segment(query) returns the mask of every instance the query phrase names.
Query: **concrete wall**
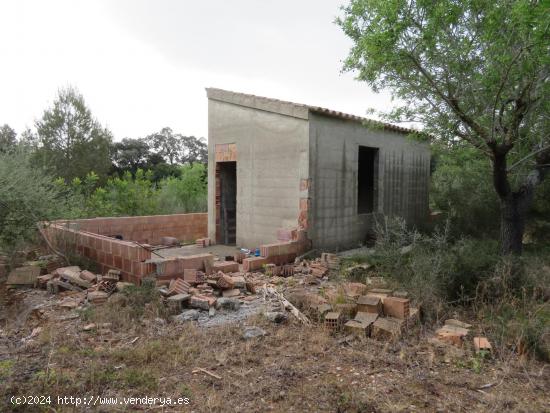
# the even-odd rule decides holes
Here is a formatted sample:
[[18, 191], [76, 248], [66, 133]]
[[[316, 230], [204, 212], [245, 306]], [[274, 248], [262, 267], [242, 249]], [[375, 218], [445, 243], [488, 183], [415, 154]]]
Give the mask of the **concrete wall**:
[[[254, 108], [219, 100], [214, 92], [209, 92], [209, 131], [208, 146], [209, 154], [208, 177], [209, 182], [208, 195], [208, 235], [210, 239], [215, 240], [216, 219], [215, 214], [215, 144], [235, 143], [237, 148], [237, 245], [250, 248], [258, 247], [262, 244], [276, 241], [277, 229], [284, 227], [296, 227], [299, 215], [300, 179], [308, 177], [309, 160], [308, 153], [309, 145], [307, 111], [295, 109], [288, 105], [269, 102], [259, 99], [247, 99], [246, 103]], [[289, 115], [269, 112], [273, 109], [283, 112], [288, 109]]]
[[[411, 224], [419, 223], [428, 216], [428, 198], [430, 155], [428, 146], [411, 141], [404, 134], [380, 129], [368, 129], [360, 123], [311, 113], [309, 129], [310, 137], [310, 165], [311, 177], [310, 188], [309, 235], [314, 247], [330, 249], [341, 249], [355, 246], [364, 241], [377, 213], [403, 217]], [[357, 214], [358, 149], [359, 145], [379, 148], [377, 206], [377, 212], [370, 214]]]

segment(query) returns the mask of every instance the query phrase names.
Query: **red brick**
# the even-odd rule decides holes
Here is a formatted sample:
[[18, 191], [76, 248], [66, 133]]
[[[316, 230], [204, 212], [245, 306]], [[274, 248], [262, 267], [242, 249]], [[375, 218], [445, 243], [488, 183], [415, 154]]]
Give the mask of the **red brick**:
[[409, 299], [400, 298], [396, 297], [388, 297], [384, 299], [383, 305], [384, 315], [404, 320], [408, 318], [410, 313], [409, 306]]
[[254, 271], [262, 269], [263, 265], [267, 264], [268, 262], [267, 258], [263, 257], [251, 257], [249, 258], [243, 259], [243, 270], [246, 272]]
[[238, 272], [239, 270], [239, 265], [237, 262], [233, 261], [221, 261], [217, 262], [214, 262], [212, 268], [214, 272], [223, 271], [221, 272], [227, 273]]
[[118, 256], [114, 256], [113, 259], [113, 265], [118, 268], [121, 269], [122, 269], [122, 257]]

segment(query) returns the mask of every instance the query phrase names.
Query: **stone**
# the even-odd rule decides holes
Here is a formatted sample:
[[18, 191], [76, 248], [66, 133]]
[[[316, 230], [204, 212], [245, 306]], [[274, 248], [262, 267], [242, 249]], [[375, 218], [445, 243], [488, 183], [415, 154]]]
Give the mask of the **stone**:
[[189, 309], [184, 311], [180, 314], [172, 317], [172, 320], [176, 322], [181, 322], [194, 321], [198, 319], [200, 314], [198, 310], [193, 309]]
[[254, 326], [246, 326], [244, 330], [242, 336], [242, 337], [246, 340], [263, 336], [264, 336], [268, 333], [266, 331], [258, 327]]
[[270, 311], [265, 313], [265, 317], [270, 321], [277, 324], [285, 322], [288, 318], [287, 314], [282, 312], [276, 311]]
[[28, 285], [33, 286], [37, 281], [37, 279], [40, 275], [41, 271], [40, 267], [36, 266], [23, 266], [15, 269], [9, 273], [6, 284], [9, 285]]
[[240, 309], [241, 303], [238, 299], [229, 297], [222, 297], [217, 299], [216, 306], [217, 309], [222, 309], [236, 311]]

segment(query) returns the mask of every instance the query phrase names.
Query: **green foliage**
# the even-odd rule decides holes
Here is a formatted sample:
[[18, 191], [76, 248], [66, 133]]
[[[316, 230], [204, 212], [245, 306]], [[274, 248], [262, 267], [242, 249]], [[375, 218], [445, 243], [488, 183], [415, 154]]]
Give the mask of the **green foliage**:
[[9, 125], [5, 124], [0, 128], [0, 153], [12, 152], [15, 149], [17, 141], [16, 140], [16, 133]]
[[374, 253], [367, 257], [367, 261], [375, 266], [377, 272], [390, 279], [401, 288], [408, 290], [422, 305], [427, 317], [437, 318], [448, 303], [467, 303], [476, 295], [478, 284], [491, 276], [499, 259], [496, 241], [463, 238], [454, 241], [450, 238], [448, 226], [428, 236], [406, 228], [402, 219], [386, 219], [377, 225], [377, 241]]
[[434, 209], [444, 211], [451, 221], [453, 232], [474, 236], [486, 236], [497, 237], [499, 227], [499, 201], [492, 186], [491, 175], [491, 167], [489, 161], [480, 155], [478, 151], [473, 148], [460, 145], [456, 145], [449, 148], [439, 149], [435, 147], [434, 154], [436, 162], [435, 170], [432, 176], [431, 193], [431, 202]]
[[87, 210], [97, 216], [121, 216], [152, 215], [156, 213], [157, 209], [157, 200], [155, 196], [155, 189], [151, 182], [152, 176], [151, 172], [139, 169], [133, 178], [129, 171], [125, 173], [122, 178], [115, 177], [109, 179], [104, 187], [97, 188], [87, 201]]
[[127, 216], [150, 215], [196, 212], [206, 211], [207, 184], [206, 179], [206, 167], [203, 163], [178, 166], [178, 177], [172, 177], [166, 178], [155, 184], [152, 171], [137, 170], [134, 176], [129, 172], [124, 173], [122, 177], [109, 178], [104, 186], [98, 186], [99, 177], [93, 172], [88, 173], [83, 179], [75, 178], [70, 184], [66, 184], [61, 178], [54, 182], [60, 190], [72, 199], [70, 211], [65, 218], [109, 216]]
[[100, 125], [93, 117], [90, 110], [86, 105], [83, 96], [74, 88], [60, 89], [52, 107], [44, 111], [41, 119], [36, 122], [37, 137], [38, 145], [33, 156], [36, 163], [45, 167], [53, 175], [69, 181], [77, 177], [84, 178], [92, 169], [104, 180], [111, 165], [110, 156], [110, 149], [112, 138], [111, 133]]
[[0, 249], [11, 251], [23, 243], [34, 239], [36, 235], [36, 224], [40, 221], [50, 221], [64, 216], [67, 211], [70, 200], [47, 173], [32, 164], [28, 154], [20, 151], [10, 154], [0, 154]]
[[170, 177], [160, 182], [160, 189], [158, 194], [159, 204], [159, 213], [163, 214], [206, 211], [207, 207], [207, 187], [206, 178], [207, 174], [206, 165], [199, 163], [184, 165], [180, 167], [180, 178]]

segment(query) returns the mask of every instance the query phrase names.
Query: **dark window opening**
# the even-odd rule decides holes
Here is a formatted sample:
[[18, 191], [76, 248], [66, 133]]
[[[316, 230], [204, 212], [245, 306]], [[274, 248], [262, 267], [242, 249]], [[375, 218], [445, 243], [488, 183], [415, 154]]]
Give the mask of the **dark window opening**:
[[360, 214], [370, 213], [374, 212], [376, 208], [377, 186], [377, 181], [378, 149], [374, 148], [359, 146], [358, 167], [358, 208], [357, 212]]

